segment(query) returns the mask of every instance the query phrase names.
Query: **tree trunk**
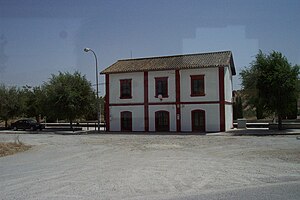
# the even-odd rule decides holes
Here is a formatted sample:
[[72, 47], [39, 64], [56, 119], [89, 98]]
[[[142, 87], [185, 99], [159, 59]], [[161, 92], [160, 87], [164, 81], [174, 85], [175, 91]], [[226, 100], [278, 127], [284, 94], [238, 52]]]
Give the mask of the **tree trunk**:
[[283, 129], [282, 124], [282, 117], [280, 113], [278, 116], [278, 130], [282, 130]]
[[9, 127], [8, 126], [8, 121], [9, 120], [5, 119], [5, 128]]

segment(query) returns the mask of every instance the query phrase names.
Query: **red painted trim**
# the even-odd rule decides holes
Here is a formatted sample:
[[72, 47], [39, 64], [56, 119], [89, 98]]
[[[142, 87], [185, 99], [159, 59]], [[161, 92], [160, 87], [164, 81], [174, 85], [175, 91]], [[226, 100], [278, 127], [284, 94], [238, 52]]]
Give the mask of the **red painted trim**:
[[148, 130], [149, 132], [149, 107], [148, 103], [149, 99], [148, 88], [148, 72], [144, 72], [144, 125], [146, 133]]
[[[122, 111], [120, 114], [120, 121], [121, 131], [124, 132], [128, 131], [132, 131], [132, 112], [128, 111]], [[125, 117], [126, 114], [129, 114], [129, 128], [127, 129], [124, 127], [122, 122]]]
[[105, 84], [106, 88], [105, 86], [106, 90], [105, 100], [106, 104], [105, 106], [106, 116], [106, 131], [110, 131], [110, 117], [109, 108], [110, 104], [109, 97], [109, 74], [106, 74], [105, 77], [106, 82]]
[[[191, 88], [190, 92], [191, 90], [191, 94], [190, 96], [192, 97], [205, 96], [205, 79], [204, 81], [205, 75], [190, 75], [191, 79], [190, 90]], [[193, 81], [196, 81], [194, 80], [199, 80], [203, 82], [203, 92], [198, 94], [193, 91]]]
[[110, 106], [140, 106], [145, 104], [143, 103], [114, 103], [110, 104]]
[[200, 102], [197, 101], [193, 102], [179, 102], [182, 104], [218, 104], [221, 102], [217, 101], [202, 101]]
[[224, 67], [219, 67], [219, 100], [220, 104], [219, 108], [220, 112], [220, 130], [221, 132], [225, 131], [225, 96], [224, 79]]
[[155, 77], [155, 97], [157, 98], [159, 94], [158, 95], [157, 87], [158, 81], [166, 81], [166, 94], [162, 94], [163, 99], [164, 98], [168, 98], [168, 77]]
[[[192, 132], [205, 132], [206, 130], [206, 126], [205, 122], [206, 124], [205, 110], [197, 109], [198, 110], [193, 110], [191, 111], [192, 127]], [[203, 117], [203, 122], [204, 126], [203, 124], [203, 129], [201, 130], [195, 128], [195, 123], [194, 125], [195, 120], [195, 116], [193, 115], [197, 112], [199, 112]]]
[[[170, 130], [170, 115], [168, 111], [160, 110], [158, 111], [156, 111], [155, 114], [155, 130], [158, 132], [162, 132], [166, 131], [169, 132]], [[160, 127], [158, 125], [158, 116], [160, 113], [164, 113], [167, 114], [167, 124], [168, 128], [167, 129], [169, 130], [164, 130], [160, 129]]]
[[[201, 102], [178, 102], [178, 104], [185, 104], [189, 105], [189, 104], [193, 105], [198, 104], [220, 104], [220, 102], [218, 101], [203, 101]], [[114, 103], [110, 104], [110, 106], [140, 106], [145, 104], [143, 103]], [[151, 105], [176, 105], [176, 102], [152, 102], [148, 103], [149, 107]]]
[[[132, 79], [121, 79], [120, 82], [120, 99], [132, 99]], [[122, 85], [125, 84], [126, 84], [129, 83], [130, 87], [130, 95], [128, 96], [122, 96], [123, 92], [122, 94], [122, 87], [123, 89]]]
[[179, 70], [176, 70], [175, 73], [175, 78], [176, 94], [176, 128], [177, 132], [181, 132], [181, 114], [180, 97], [180, 74]]

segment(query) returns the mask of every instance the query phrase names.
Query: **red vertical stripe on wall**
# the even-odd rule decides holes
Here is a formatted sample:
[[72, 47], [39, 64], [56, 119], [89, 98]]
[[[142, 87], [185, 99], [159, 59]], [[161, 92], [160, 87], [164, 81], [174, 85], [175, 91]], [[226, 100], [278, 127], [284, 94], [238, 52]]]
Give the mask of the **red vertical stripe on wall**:
[[109, 84], [110, 86], [109, 79], [109, 74], [106, 74], [105, 77], [106, 84], [105, 82], [105, 84], [106, 88], [105, 86], [106, 90], [105, 100], [106, 104], [105, 106], [106, 116], [106, 131], [110, 131], [110, 120], [109, 105], [110, 104], [109, 99]]
[[145, 71], [144, 74], [144, 123], [145, 131], [148, 132], [149, 130], [149, 110], [148, 93], [148, 72]]
[[220, 113], [220, 132], [225, 131], [225, 96], [224, 79], [224, 67], [219, 67], [219, 95], [220, 107], [219, 105]]
[[180, 75], [179, 70], [176, 70], [175, 73], [175, 77], [176, 93], [176, 128], [177, 132], [180, 132], [181, 130], [181, 117], [180, 100]]

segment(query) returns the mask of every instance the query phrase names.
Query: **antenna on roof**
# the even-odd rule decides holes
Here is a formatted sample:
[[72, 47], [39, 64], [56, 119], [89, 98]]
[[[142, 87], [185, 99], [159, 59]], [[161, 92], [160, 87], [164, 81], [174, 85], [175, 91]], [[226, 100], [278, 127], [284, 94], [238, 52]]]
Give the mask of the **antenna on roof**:
[[132, 50], [130, 50], [131, 60], [132, 58]]

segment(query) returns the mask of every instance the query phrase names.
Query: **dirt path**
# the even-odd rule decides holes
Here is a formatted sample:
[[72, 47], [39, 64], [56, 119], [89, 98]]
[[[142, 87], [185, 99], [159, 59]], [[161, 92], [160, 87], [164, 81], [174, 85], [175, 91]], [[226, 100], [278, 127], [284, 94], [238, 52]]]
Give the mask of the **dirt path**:
[[[159, 199], [204, 193], [220, 190], [292, 181], [300, 183], [300, 141], [294, 136], [256, 137], [212, 136], [180, 136], [140, 135], [78, 135], [72, 136], [50, 135], [20, 135], [20, 141], [34, 146], [30, 150], [10, 156], [0, 158], [0, 199], [89, 199]], [[8, 141], [13, 140], [14, 135], [1, 134], [0, 141]]]

